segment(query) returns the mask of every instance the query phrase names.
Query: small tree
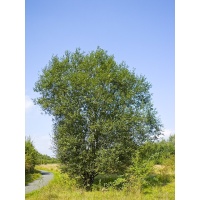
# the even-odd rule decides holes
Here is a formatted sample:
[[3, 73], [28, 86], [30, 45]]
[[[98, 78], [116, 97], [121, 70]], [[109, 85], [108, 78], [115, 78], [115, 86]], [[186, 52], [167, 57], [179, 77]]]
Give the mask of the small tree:
[[134, 72], [130, 72], [125, 63], [118, 64], [114, 61], [114, 57], [107, 55], [107, 52], [97, 47], [97, 50], [87, 54], [83, 53], [78, 48], [73, 54], [67, 51], [61, 59], [54, 55], [48, 65], [44, 68], [38, 80], [35, 85], [34, 91], [38, 92], [41, 96], [35, 99], [35, 103], [40, 105], [44, 112], [53, 117], [54, 127], [53, 141], [57, 156], [64, 165], [66, 170], [70, 175], [82, 177], [83, 183], [86, 188], [90, 189], [96, 175], [102, 172], [111, 172], [124, 171], [131, 163], [132, 153], [138, 146], [147, 140], [155, 140], [161, 133], [161, 124], [156, 115], [157, 113], [151, 102], [151, 94], [148, 92], [151, 86], [146, 80], [145, 76], [137, 76]]
[[146, 180], [146, 179], [152, 170], [153, 168], [153, 160], [150, 159], [152, 158], [147, 159], [143, 158], [140, 153], [140, 150], [136, 150], [132, 159], [132, 165], [128, 168], [127, 173], [127, 178], [129, 181], [127, 185], [129, 189], [131, 189], [140, 193], [143, 186], [147, 183]]

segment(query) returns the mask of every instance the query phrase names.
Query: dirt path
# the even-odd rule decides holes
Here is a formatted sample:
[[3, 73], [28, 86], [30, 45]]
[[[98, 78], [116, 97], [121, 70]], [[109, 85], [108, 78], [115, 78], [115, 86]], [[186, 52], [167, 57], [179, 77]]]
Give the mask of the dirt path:
[[49, 181], [53, 178], [53, 174], [52, 173], [41, 170], [39, 170], [42, 175], [42, 177], [40, 177], [40, 178], [36, 180], [31, 183], [30, 183], [26, 186], [25, 187], [25, 192], [26, 194], [32, 192], [32, 191], [37, 190], [48, 184]]

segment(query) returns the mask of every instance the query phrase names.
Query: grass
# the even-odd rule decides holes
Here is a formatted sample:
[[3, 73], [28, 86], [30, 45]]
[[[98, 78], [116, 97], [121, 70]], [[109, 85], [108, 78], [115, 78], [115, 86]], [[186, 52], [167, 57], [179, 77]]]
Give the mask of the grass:
[[37, 179], [41, 177], [41, 173], [37, 170], [33, 171], [35, 172], [29, 174], [25, 174], [25, 185], [27, 185], [27, 184], [32, 182]]
[[36, 165], [35, 168], [37, 170], [43, 170], [51, 172], [60, 171], [59, 166], [59, 164], [42, 164], [40, 165]]
[[87, 192], [76, 185], [76, 180], [70, 179], [67, 174], [62, 174], [59, 169], [59, 164], [51, 164], [36, 166], [36, 169], [44, 170], [49, 171], [54, 173], [54, 179], [46, 186], [38, 190], [28, 194], [26, 194], [26, 200], [55, 200], [53, 199], [62, 200], [117, 200], [175, 200], [175, 183], [174, 166], [169, 158], [162, 166], [155, 166], [150, 177], [148, 176], [150, 185], [146, 185], [143, 189], [139, 189], [136, 187], [131, 187], [120, 190], [118, 190], [110, 185], [108, 184], [121, 179], [123, 184], [123, 178], [119, 179], [119, 175], [110, 175], [108, 176], [104, 175], [100, 175], [95, 179], [94, 190], [90, 192]]

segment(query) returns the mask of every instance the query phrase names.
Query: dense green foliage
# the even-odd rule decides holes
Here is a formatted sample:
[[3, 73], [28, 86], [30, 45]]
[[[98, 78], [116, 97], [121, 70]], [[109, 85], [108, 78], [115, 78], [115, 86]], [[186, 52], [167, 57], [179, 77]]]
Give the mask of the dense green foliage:
[[33, 142], [30, 137], [26, 137], [25, 142], [25, 185], [26, 185], [31, 182], [40, 177], [42, 175], [38, 172], [40, 171], [35, 170], [35, 166], [37, 163], [37, 157], [39, 153], [38, 152], [35, 148]]
[[37, 159], [37, 164], [47, 164], [58, 163], [58, 159], [54, 158], [44, 154], [42, 154], [38, 152]]
[[175, 162], [175, 135], [171, 135], [168, 140], [160, 140], [162, 141], [151, 143], [153, 142], [148, 142], [144, 144], [137, 150], [133, 156], [132, 163], [132, 165], [128, 168], [126, 176], [126, 180], [128, 181], [128, 185], [137, 189], [137, 190], [141, 190], [143, 188], [155, 185], [163, 185], [168, 183], [174, 180], [174, 175], [173, 177], [175, 166], [174, 168]]
[[25, 173], [27, 174], [32, 173], [34, 172], [34, 168], [37, 162], [37, 158], [38, 152], [35, 148], [33, 142], [30, 137], [27, 137], [25, 140]]
[[168, 140], [166, 140], [162, 139], [161, 141], [157, 142], [147, 142], [139, 148], [139, 151], [141, 156], [143, 160], [153, 160], [154, 164], [162, 164], [164, 160], [170, 157], [175, 155], [175, 135], [171, 135]]
[[43, 70], [38, 80], [35, 85], [34, 91], [38, 92], [41, 96], [34, 100], [45, 112], [53, 117], [54, 123], [54, 133], [53, 137], [54, 145], [57, 156], [63, 165], [63, 169], [71, 176], [82, 178], [83, 183], [87, 188], [91, 188], [95, 177], [100, 173], [113, 173], [124, 172], [131, 164], [133, 152], [146, 141], [154, 141], [161, 133], [161, 124], [151, 101], [151, 95], [149, 91], [151, 85], [147, 82], [145, 77], [136, 75], [134, 71], [130, 72], [126, 63], [117, 64], [113, 56], [109, 56], [105, 50], [98, 48], [88, 54], [82, 53], [79, 48], [73, 53], [66, 51], [65, 55], [61, 58], [54, 56], [49, 63]]

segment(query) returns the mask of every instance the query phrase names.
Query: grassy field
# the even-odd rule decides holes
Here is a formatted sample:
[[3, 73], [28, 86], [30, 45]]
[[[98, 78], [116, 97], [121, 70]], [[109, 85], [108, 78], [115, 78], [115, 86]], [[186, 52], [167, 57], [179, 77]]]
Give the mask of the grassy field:
[[62, 174], [59, 169], [59, 165], [55, 164], [40, 165], [36, 166], [36, 169], [50, 171], [54, 173], [54, 178], [48, 185], [44, 187], [39, 190], [33, 192], [26, 195], [26, 200], [51, 200], [55, 199], [60, 200], [119, 200], [175, 200], [175, 182], [174, 165], [171, 159], [166, 161], [165, 165], [158, 165], [154, 166], [152, 173], [148, 178], [148, 183], [145, 187], [141, 188], [135, 186], [129, 187], [125, 187], [121, 189], [117, 189], [112, 183], [118, 178], [117, 175], [104, 176], [100, 176], [96, 177], [94, 186], [93, 191], [87, 192], [79, 187], [77, 185], [76, 181], [69, 178], [67, 174]]

